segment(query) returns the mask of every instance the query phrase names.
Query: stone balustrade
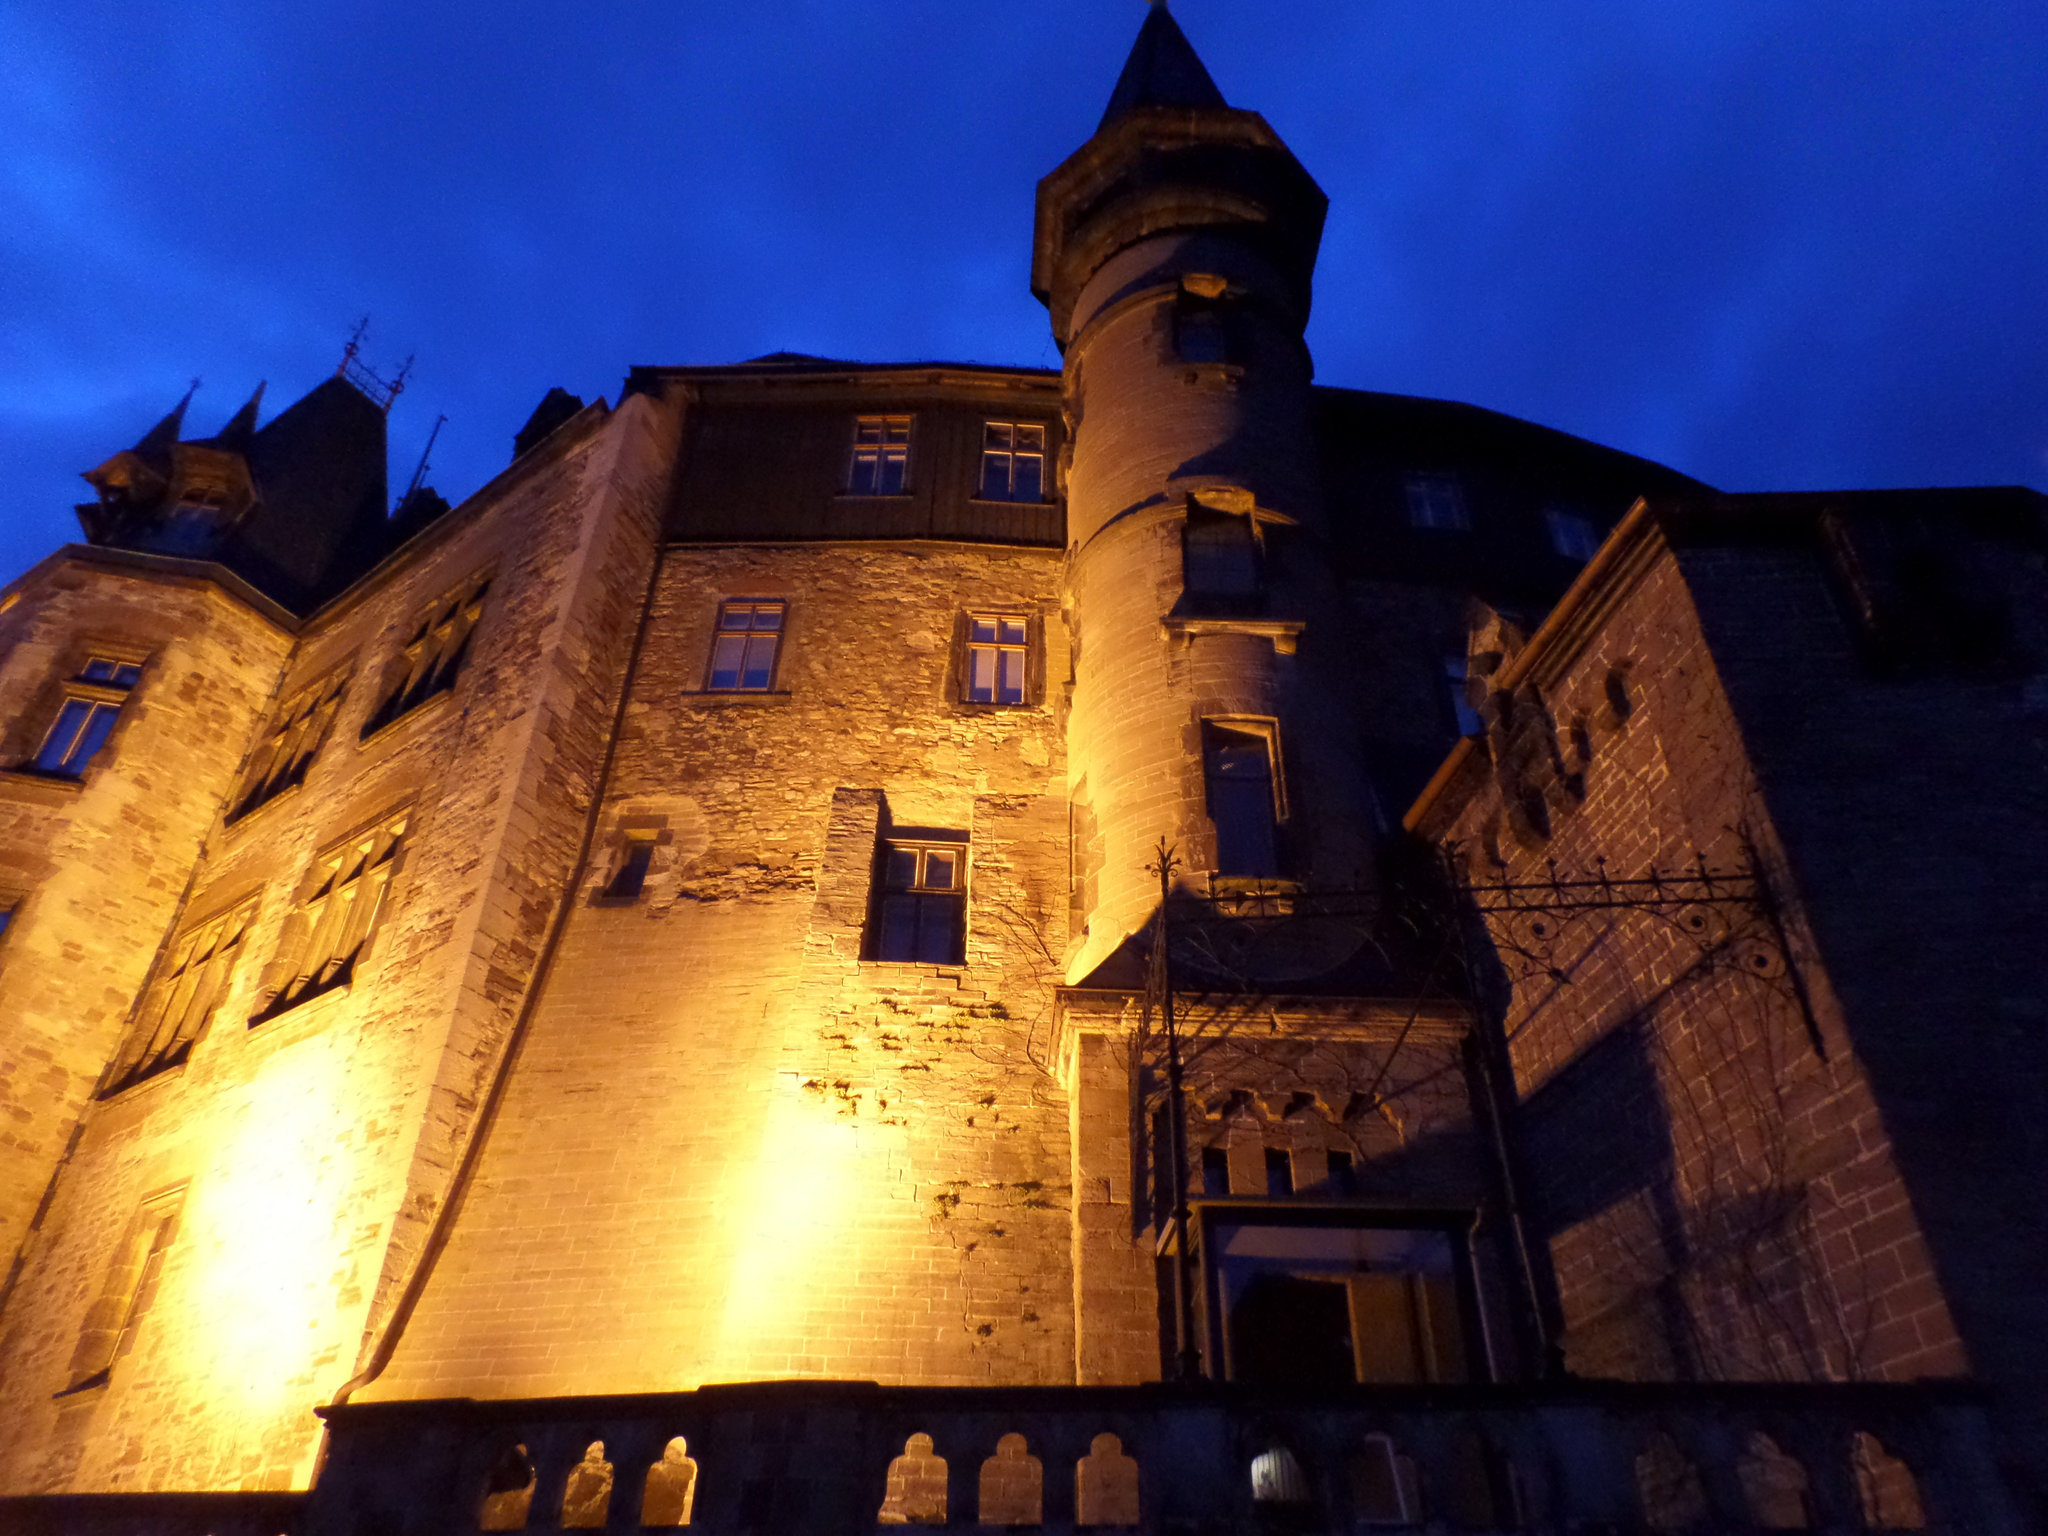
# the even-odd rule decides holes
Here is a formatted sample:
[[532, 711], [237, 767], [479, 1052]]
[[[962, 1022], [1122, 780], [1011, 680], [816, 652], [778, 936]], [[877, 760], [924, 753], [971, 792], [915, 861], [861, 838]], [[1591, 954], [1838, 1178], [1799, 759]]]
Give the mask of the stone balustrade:
[[1210, 1388], [884, 1388], [866, 1384], [789, 1382], [628, 1397], [364, 1404], [328, 1411], [328, 1457], [302, 1526], [303, 1536], [450, 1536], [480, 1530], [632, 1530], [687, 1525], [711, 1532], [871, 1532], [903, 1524], [1148, 1532], [1456, 1530], [1558, 1532], [1923, 1529], [1995, 1536], [2023, 1529], [1997, 1469], [1979, 1397], [1964, 1386], [1567, 1384], [1554, 1386], [1380, 1387], [1306, 1398]]

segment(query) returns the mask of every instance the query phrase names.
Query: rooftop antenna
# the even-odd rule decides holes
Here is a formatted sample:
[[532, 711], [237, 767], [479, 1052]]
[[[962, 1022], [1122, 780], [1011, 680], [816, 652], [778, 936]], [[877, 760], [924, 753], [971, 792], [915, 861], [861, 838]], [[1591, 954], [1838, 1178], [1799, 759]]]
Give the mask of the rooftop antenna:
[[414, 359], [409, 356], [396, 375], [388, 380], [371, 369], [360, 356], [370, 324], [370, 317], [366, 314], [358, 323], [345, 346], [344, 353], [336, 374], [360, 390], [388, 415], [397, 397], [405, 389]]
[[428, 468], [430, 455], [441, 427], [449, 419], [443, 414], [438, 416], [431, 430], [417, 468], [404, 494], [397, 503], [397, 508], [402, 509], [419, 489]]

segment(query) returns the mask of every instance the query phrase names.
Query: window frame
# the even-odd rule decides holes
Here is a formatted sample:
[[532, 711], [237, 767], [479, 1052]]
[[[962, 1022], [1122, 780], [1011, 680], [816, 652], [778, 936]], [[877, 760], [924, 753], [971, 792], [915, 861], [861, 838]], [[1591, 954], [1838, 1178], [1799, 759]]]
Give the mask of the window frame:
[[[387, 664], [380, 679], [375, 702], [359, 732], [359, 742], [368, 743], [444, 695], [452, 694], [466, 671], [497, 575], [487, 567], [442, 591], [434, 600], [415, 611], [420, 615], [412, 631]], [[436, 644], [436, 637], [445, 631], [447, 637]]]
[[331, 735], [354, 678], [355, 662], [353, 656], [285, 696], [265, 724], [263, 735], [249, 755], [223, 818], [223, 825], [233, 826], [299, 786]]
[[[328, 844], [309, 862], [297, 885], [294, 902], [269, 968], [262, 1000], [247, 1022], [251, 1028], [267, 1024], [321, 998], [352, 990], [384, 929], [409, 854], [417, 823], [416, 811], [408, 803], [361, 824], [351, 833]], [[356, 903], [366, 881], [375, 879], [366, 917]], [[346, 879], [351, 850], [363, 850], [360, 862]]]
[[[1044, 505], [1049, 499], [1051, 429], [1047, 422], [984, 418], [977, 478], [970, 500], [1015, 505]], [[1034, 496], [1016, 494], [1018, 462], [1035, 458], [1038, 464], [1038, 491]], [[989, 488], [990, 462], [998, 457], [1003, 461], [1008, 490], [999, 494], [991, 494]], [[1008, 447], [991, 444], [991, 435], [1000, 429], [1012, 434]], [[1036, 450], [1023, 446], [1022, 435], [1027, 432], [1038, 434]]]
[[[1405, 1209], [1367, 1200], [1315, 1200], [1212, 1196], [1190, 1193], [1189, 1205], [1199, 1265], [1202, 1307], [1201, 1331], [1204, 1370], [1212, 1381], [1240, 1380], [1238, 1363], [1233, 1360], [1220, 1263], [1230, 1229], [1247, 1227], [1425, 1233], [1443, 1239], [1449, 1248], [1451, 1285], [1462, 1376], [1436, 1376], [1434, 1382], [1490, 1383], [1496, 1375], [1479, 1289], [1471, 1238], [1472, 1210], [1434, 1207]], [[1354, 1333], [1354, 1362], [1362, 1351]], [[1436, 1340], [1417, 1340], [1434, 1348]]]
[[[56, 783], [81, 784], [94, 763], [108, 751], [124, 719], [128, 703], [137, 695], [146, 677], [149, 654], [127, 646], [88, 641], [75, 650], [80, 662], [54, 685], [54, 706], [46, 711], [46, 723], [35, 738], [35, 745], [14, 770]], [[68, 743], [55, 764], [46, 765], [43, 760], [75, 705], [82, 709], [82, 715], [67, 736]], [[106, 668], [106, 677], [92, 677], [95, 668]], [[105, 723], [93, 739], [94, 723], [103, 719]], [[90, 738], [92, 745], [81, 753], [78, 748]]]
[[[777, 692], [784, 643], [789, 632], [790, 602], [786, 597], [730, 597], [720, 599], [713, 614], [710, 644], [707, 648], [703, 693], [726, 695], [765, 695]], [[757, 687], [744, 682], [751, 673], [747, 663], [754, 642], [762, 635], [773, 635], [764, 681]], [[727, 613], [740, 609], [756, 610], [775, 609], [778, 621], [772, 631], [757, 628], [751, 623], [745, 627], [727, 628]], [[746, 637], [741, 646], [740, 663], [731, 684], [718, 684], [720, 650], [726, 639]]]
[[[1028, 708], [1039, 702], [1037, 654], [1039, 637], [1037, 615], [1025, 609], [973, 608], [963, 610], [959, 621], [954, 702], [976, 710], [1005, 710]], [[1014, 654], [1019, 658], [1018, 697], [1010, 701], [997, 696], [984, 699], [974, 698], [976, 652], [994, 652], [996, 684], [991, 694], [999, 694], [1003, 655]], [[977, 626], [984, 623], [995, 625], [995, 638], [984, 640], [976, 637]], [[1007, 624], [1019, 626], [1023, 636], [1014, 642], [1004, 637]]]
[[1580, 565], [1588, 563], [1604, 541], [1598, 522], [1589, 513], [1567, 506], [1553, 504], [1545, 507], [1543, 513], [1546, 531], [1551, 548], [1556, 555]]
[[[915, 965], [959, 969], [966, 965], [968, 911], [971, 889], [971, 843], [968, 833], [938, 828], [889, 828], [878, 839], [864, 959], [872, 963]], [[928, 913], [946, 912], [948, 958], [931, 958], [923, 953]], [[893, 953], [891, 908], [899, 903], [907, 904], [913, 918], [907, 953]], [[953, 860], [953, 882], [945, 887], [926, 883], [930, 856], [941, 854]], [[909, 885], [893, 885], [896, 856], [907, 853], [916, 856], [915, 872]]]
[[259, 914], [260, 891], [212, 909], [209, 915], [181, 926], [137, 1000], [119, 1048], [107, 1068], [95, 1097], [106, 1100], [183, 1065], [230, 999]]
[[68, 1384], [55, 1395], [59, 1399], [108, 1385], [115, 1366], [132, 1351], [141, 1325], [155, 1299], [178, 1234], [188, 1184], [182, 1182], [146, 1195], [128, 1222], [103, 1275], [101, 1284], [82, 1321], [67, 1374]]
[[[913, 494], [912, 455], [916, 422], [916, 413], [858, 413], [855, 418], [842, 494], [851, 497], [885, 499]], [[859, 483], [864, 459], [871, 464], [870, 484], [864, 488]], [[893, 462], [896, 467], [896, 484], [885, 489], [886, 467]], [[865, 435], [872, 429], [878, 434], [871, 438]], [[893, 436], [900, 424], [901, 437]]]
[[[1462, 477], [1446, 470], [1408, 473], [1403, 480], [1403, 494], [1407, 525], [1414, 530], [1433, 533], [1458, 533], [1471, 531], [1473, 525], [1470, 504]], [[1450, 508], [1447, 515], [1438, 515], [1440, 505]], [[1438, 493], [1445, 498], [1439, 502]]]
[[[1286, 879], [1287, 859], [1285, 833], [1290, 817], [1279, 726], [1277, 718], [1231, 715], [1204, 715], [1200, 721], [1205, 814], [1209, 817], [1214, 837], [1215, 866], [1210, 871], [1212, 881], [1276, 881]], [[1222, 869], [1224, 828], [1216, 816], [1214, 786], [1220, 775], [1212, 771], [1212, 739], [1219, 734], [1255, 740], [1264, 747], [1269, 778], [1272, 815], [1273, 872], [1269, 874], [1248, 874]]]

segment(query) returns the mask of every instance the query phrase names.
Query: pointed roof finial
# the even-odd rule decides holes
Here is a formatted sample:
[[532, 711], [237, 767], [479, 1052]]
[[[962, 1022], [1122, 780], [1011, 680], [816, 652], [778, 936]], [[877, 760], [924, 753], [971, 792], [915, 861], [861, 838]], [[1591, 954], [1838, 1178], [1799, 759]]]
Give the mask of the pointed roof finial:
[[1147, 16], [1115, 88], [1102, 121], [1103, 127], [1128, 110], [1151, 106], [1194, 108], [1227, 108], [1227, 102], [1163, 0], [1152, 0]]
[[244, 450], [257, 429], [259, 409], [268, 381], [260, 381], [250, 399], [235, 414], [212, 441], [221, 448], [239, 452]]
[[179, 442], [185, 416], [193, 395], [201, 384], [201, 380], [195, 376], [190, 382], [188, 389], [177, 405], [136, 444], [134, 451], [141, 454], [155, 454], [165, 452]]

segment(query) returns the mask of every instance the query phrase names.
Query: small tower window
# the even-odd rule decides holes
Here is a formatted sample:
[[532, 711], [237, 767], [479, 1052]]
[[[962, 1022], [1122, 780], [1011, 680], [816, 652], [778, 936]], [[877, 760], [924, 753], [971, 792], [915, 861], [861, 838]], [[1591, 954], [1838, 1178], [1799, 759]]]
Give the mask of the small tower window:
[[787, 605], [780, 601], [731, 600], [721, 603], [711, 661], [710, 690], [716, 692], [766, 692], [772, 685]]
[[889, 838], [882, 847], [880, 891], [873, 928], [872, 955], [875, 960], [954, 966], [964, 963], [967, 857], [965, 834], [939, 832]]
[[907, 484], [907, 468], [912, 419], [909, 415], [858, 416], [847, 486], [849, 494], [884, 496], [903, 494]]
[[988, 421], [985, 426], [978, 499], [995, 501], [1038, 502], [1044, 499], [1046, 430], [1043, 424]]
[[1209, 815], [1216, 829], [1216, 875], [1244, 878], [1276, 878], [1280, 873], [1278, 838], [1279, 808], [1271, 731], [1204, 722], [1204, 765]]
[[1601, 540], [1597, 527], [1591, 519], [1582, 513], [1552, 506], [1545, 511], [1546, 528], [1554, 551], [1561, 556], [1579, 563], [1587, 562], [1599, 547]]
[[1409, 523], [1413, 528], [1440, 531], [1462, 531], [1470, 528], [1470, 520], [1462, 485], [1455, 477], [1447, 475], [1420, 475], [1409, 477], [1405, 483], [1405, 495]]
[[1256, 598], [1260, 588], [1260, 566], [1258, 542], [1249, 516], [1214, 512], [1198, 506], [1191, 509], [1183, 534], [1184, 588], [1190, 599], [1199, 602], [1242, 604]]

